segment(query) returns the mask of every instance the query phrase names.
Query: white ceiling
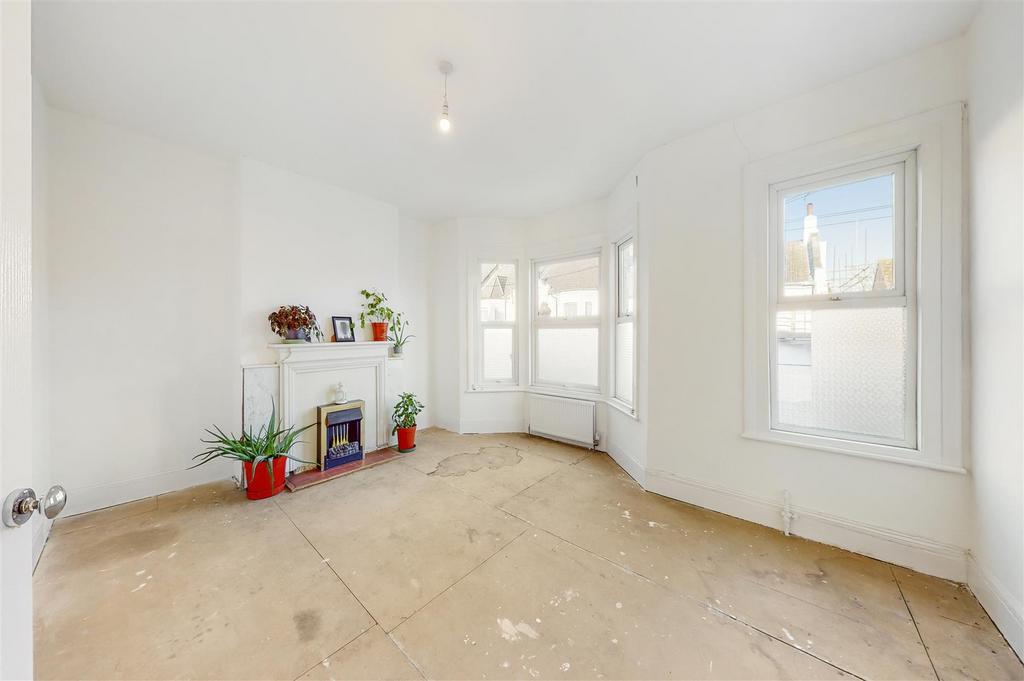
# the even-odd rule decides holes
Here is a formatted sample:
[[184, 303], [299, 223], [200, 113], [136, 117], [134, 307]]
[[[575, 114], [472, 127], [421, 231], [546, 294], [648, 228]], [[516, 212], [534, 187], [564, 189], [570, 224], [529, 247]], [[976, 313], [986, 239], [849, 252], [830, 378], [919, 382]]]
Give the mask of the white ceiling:
[[[849, 75], [962, 33], [976, 10], [975, 2], [531, 3], [124, 2], [37, 2], [34, 6], [34, 70], [50, 103], [174, 140], [269, 162], [396, 204], [408, 215], [429, 219], [458, 216], [525, 217], [601, 196], [647, 151], [682, 134]], [[444, 57], [456, 65], [448, 86], [453, 132], [443, 137], [436, 128], [443, 82], [435, 64]]]

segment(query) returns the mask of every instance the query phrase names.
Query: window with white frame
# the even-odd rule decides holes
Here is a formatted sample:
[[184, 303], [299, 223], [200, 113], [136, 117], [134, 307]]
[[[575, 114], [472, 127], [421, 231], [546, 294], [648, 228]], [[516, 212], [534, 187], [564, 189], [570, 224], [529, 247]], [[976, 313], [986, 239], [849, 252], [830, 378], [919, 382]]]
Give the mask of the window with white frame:
[[533, 304], [533, 383], [570, 389], [592, 391], [599, 391], [600, 349], [600, 253], [594, 253], [533, 262], [534, 297]]
[[633, 237], [628, 237], [616, 245], [616, 313], [614, 347], [614, 398], [632, 407], [634, 402], [635, 360], [634, 348], [635, 342], [636, 272], [635, 242]]
[[773, 430], [915, 449], [917, 444], [916, 372], [917, 360], [914, 226], [916, 222], [915, 155], [913, 151], [771, 185], [769, 192], [769, 315], [764, 321], [770, 331], [771, 426]]
[[479, 267], [477, 349], [477, 383], [483, 385], [518, 384], [516, 308], [516, 263], [481, 262]]

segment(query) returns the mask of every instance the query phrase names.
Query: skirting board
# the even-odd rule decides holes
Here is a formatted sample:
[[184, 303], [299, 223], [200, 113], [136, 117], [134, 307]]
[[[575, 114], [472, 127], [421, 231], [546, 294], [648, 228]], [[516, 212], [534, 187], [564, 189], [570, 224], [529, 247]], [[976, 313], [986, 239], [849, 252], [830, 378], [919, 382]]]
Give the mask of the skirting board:
[[460, 428], [459, 432], [463, 434], [472, 433], [486, 434], [495, 433], [507, 433], [526, 432], [525, 420], [521, 417], [514, 417], [510, 418], [478, 419], [464, 419], [460, 421]]
[[1001, 582], [995, 579], [984, 567], [979, 564], [973, 555], [969, 555], [967, 563], [968, 576], [967, 581], [969, 587], [1018, 656], [1024, 659], [1024, 606], [1013, 598]]
[[607, 451], [608, 455], [631, 477], [642, 487], [646, 489], [647, 477], [645, 468], [637, 461], [619, 448], [613, 445], [609, 445]]
[[[959, 582], [967, 581], [966, 549], [959, 547], [795, 506], [791, 508], [795, 515], [790, 531], [795, 535], [845, 549], [932, 575]], [[782, 505], [776, 502], [681, 477], [667, 471], [648, 469], [646, 489], [662, 495], [780, 530], [782, 529]]]
[[233, 475], [241, 476], [241, 468], [230, 464], [219, 464], [214, 463], [197, 469], [166, 472], [134, 479], [78, 488], [69, 488], [67, 506], [61, 517], [66, 517], [184, 489], [209, 482], [228, 479]]

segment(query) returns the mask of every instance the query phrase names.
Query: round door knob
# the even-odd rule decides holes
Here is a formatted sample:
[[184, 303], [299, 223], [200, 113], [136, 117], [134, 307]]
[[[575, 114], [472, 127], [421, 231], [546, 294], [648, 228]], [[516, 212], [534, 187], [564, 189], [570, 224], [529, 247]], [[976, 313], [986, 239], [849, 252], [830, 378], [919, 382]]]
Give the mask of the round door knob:
[[49, 519], [53, 519], [60, 514], [66, 505], [67, 501], [67, 494], [64, 488], [60, 485], [53, 485], [47, 492], [42, 501], [42, 513]]
[[67, 501], [67, 493], [61, 485], [54, 485], [47, 492], [41, 501], [37, 498], [33, 489], [29, 488], [16, 489], [9, 494], [3, 504], [2, 513], [2, 520], [5, 526], [18, 527], [28, 522], [34, 512], [38, 509], [49, 519], [53, 519], [63, 510]]
[[3, 504], [2, 513], [3, 524], [10, 527], [17, 527], [26, 523], [30, 518], [38, 503], [34, 491], [30, 488], [21, 488], [13, 491], [7, 496]]

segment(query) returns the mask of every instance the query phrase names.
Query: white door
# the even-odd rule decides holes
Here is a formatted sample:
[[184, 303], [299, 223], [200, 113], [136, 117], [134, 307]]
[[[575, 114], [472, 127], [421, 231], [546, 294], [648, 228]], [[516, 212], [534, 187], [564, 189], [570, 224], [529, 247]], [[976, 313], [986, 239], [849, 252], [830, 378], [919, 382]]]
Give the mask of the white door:
[[[31, 445], [31, 139], [30, 3], [22, 0], [0, 1], [0, 396], [0, 501], [13, 489], [30, 486], [32, 472]], [[27, 526], [13, 528], [0, 524], [0, 679], [30, 679], [32, 674], [32, 534]]]

